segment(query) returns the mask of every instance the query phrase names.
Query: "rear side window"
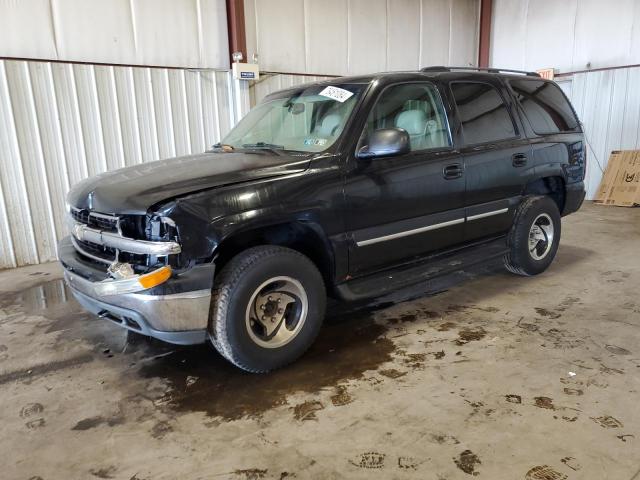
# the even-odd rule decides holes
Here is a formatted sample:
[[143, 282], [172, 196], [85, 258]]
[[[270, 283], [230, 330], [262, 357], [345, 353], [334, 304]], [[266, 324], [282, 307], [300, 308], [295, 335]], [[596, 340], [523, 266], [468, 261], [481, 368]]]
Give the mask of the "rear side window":
[[510, 113], [497, 89], [491, 85], [477, 82], [457, 82], [450, 84], [462, 125], [465, 144], [475, 144], [509, 139], [516, 136], [515, 128]]
[[510, 84], [532, 127], [536, 134], [546, 134], [577, 131], [579, 124], [571, 106], [558, 86], [550, 82], [534, 80], [510, 80]]

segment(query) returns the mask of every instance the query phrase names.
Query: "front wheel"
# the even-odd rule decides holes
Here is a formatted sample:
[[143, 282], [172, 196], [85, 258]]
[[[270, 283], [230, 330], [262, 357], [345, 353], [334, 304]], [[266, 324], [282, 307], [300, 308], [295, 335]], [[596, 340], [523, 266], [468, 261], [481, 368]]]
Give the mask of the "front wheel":
[[530, 196], [525, 198], [518, 208], [513, 225], [508, 235], [507, 240], [509, 251], [505, 256], [504, 261], [505, 267], [512, 273], [529, 276], [538, 274], [546, 270], [555, 257], [559, 243], [561, 231], [561, 217], [556, 203], [549, 196]]
[[256, 373], [263, 373], [283, 366], [293, 361], [305, 352], [315, 339], [323, 321], [326, 299], [325, 287], [321, 274], [311, 260], [295, 250], [277, 246], [261, 246], [248, 249], [235, 256], [222, 270], [214, 282], [210, 323], [210, 337], [217, 350], [228, 360], [242, 369]]

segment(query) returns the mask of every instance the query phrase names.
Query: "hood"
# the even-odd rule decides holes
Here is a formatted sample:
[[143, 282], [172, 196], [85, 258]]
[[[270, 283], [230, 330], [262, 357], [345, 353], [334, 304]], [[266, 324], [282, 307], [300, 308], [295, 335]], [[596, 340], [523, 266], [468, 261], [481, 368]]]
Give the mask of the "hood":
[[142, 164], [104, 173], [81, 182], [72, 188], [67, 197], [68, 204], [81, 209], [90, 209], [100, 213], [123, 214], [144, 214], [152, 206], [160, 202], [179, 196], [224, 185], [300, 172], [305, 170], [309, 163], [309, 156], [289, 155], [280, 152], [266, 151], [206, 153], [174, 158]]

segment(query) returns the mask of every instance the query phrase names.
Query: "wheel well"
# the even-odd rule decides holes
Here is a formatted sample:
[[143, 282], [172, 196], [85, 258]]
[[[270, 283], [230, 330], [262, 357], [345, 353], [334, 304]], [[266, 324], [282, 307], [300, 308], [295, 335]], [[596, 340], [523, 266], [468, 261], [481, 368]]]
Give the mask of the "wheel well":
[[307, 256], [316, 266], [322, 275], [327, 287], [331, 285], [334, 271], [332, 254], [329, 245], [312, 227], [299, 222], [291, 222], [252, 229], [233, 234], [223, 240], [217, 247], [215, 259], [216, 271], [220, 271], [230, 259], [242, 251], [248, 248], [260, 245], [278, 245], [293, 249]]
[[554, 176], [550, 177], [544, 177], [528, 183], [525, 188], [524, 193], [525, 195], [530, 194], [547, 195], [554, 200], [560, 213], [562, 214], [565, 204], [565, 198], [566, 192], [564, 179], [558, 176]]

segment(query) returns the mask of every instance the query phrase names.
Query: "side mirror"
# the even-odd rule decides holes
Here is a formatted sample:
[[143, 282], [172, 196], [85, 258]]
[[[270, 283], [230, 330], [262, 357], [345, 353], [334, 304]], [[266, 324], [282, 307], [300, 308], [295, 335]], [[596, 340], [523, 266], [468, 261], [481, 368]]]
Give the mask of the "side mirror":
[[357, 152], [357, 158], [364, 159], [379, 157], [385, 157], [405, 154], [410, 152], [410, 137], [406, 130], [398, 128], [386, 128], [373, 131], [364, 141], [362, 145]]

